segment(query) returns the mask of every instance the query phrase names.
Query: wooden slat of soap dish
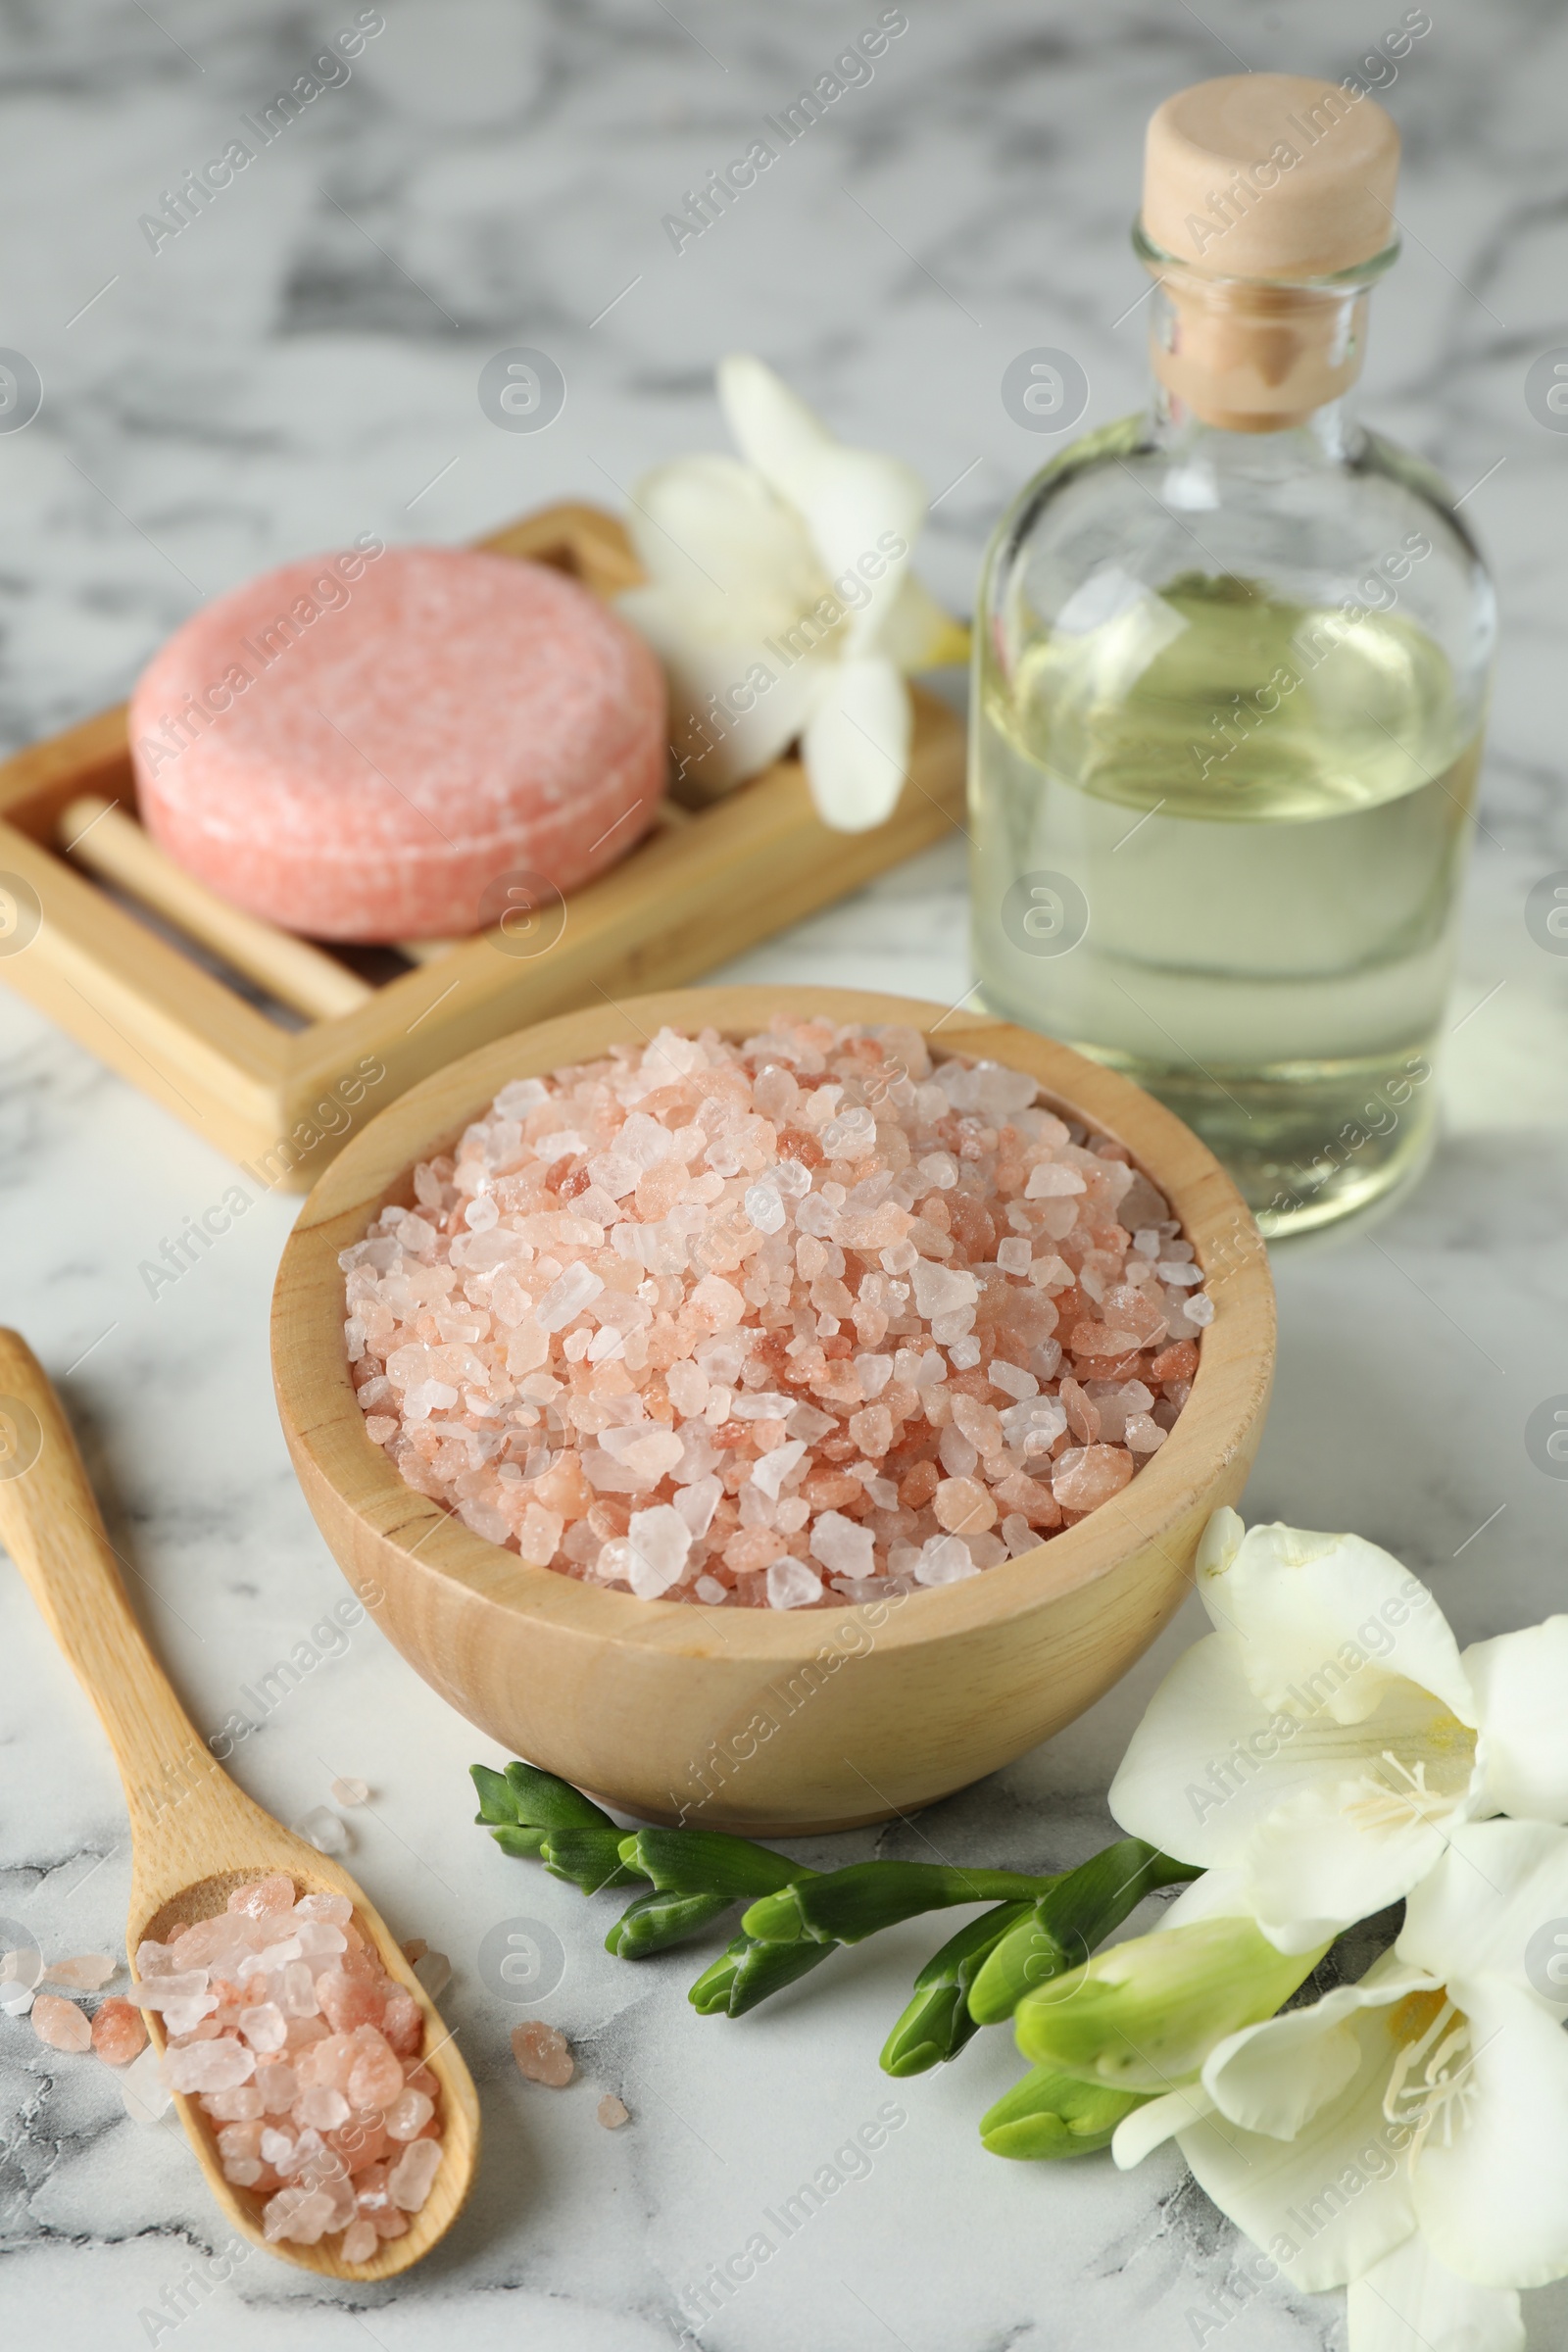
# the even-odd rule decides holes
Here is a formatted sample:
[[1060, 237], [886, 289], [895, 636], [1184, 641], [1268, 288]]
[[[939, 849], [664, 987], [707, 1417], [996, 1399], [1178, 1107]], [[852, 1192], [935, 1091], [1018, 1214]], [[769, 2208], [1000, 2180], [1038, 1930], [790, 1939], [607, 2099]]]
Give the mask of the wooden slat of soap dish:
[[[578, 1005], [691, 981], [940, 839], [962, 820], [964, 757], [961, 721], [944, 703], [916, 688], [911, 779], [887, 824], [856, 835], [833, 833], [817, 818], [799, 760], [790, 758], [706, 807], [665, 802], [650, 834], [618, 864], [569, 897], [562, 933], [538, 955], [516, 955], [501, 932], [341, 956], [234, 909], [168, 858], [138, 825], [123, 709], [102, 713], [0, 765], [0, 976], [270, 1189], [305, 1191], [352, 1131], [417, 1080], [487, 1041]], [[545, 510], [479, 543], [489, 551], [553, 564], [607, 599], [642, 576], [623, 529], [611, 514], [574, 503]], [[258, 989], [287, 1013], [272, 1018], [251, 999]], [[149, 909], [160, 928], [140, 919], [122, 896]]]

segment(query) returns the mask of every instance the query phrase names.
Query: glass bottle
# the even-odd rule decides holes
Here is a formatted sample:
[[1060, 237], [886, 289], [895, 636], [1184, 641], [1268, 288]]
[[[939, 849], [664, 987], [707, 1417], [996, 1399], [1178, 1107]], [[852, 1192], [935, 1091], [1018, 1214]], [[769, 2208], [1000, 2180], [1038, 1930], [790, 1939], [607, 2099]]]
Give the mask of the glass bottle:
[[1389, 265], [1397, 134], [1373, 101], [1295, 77], [1251, 74], [1182, 91], [1153, 117], [1137, 250], [1154, 278], [1151, 345], [1157, 385], [1152, 412], [1089, 433], [1046, 466], [1001, 522], [986, 562], [976, 636], [970, 776], [974, 965], [987, 1005], [1121, 1069], [1172, 1106], [1225, 1162], [1268, 1234], [1304, 1231], [1362, 1207], [1422, 1165], [1435, 1128], [1434, 1068], [1449, 978], [1494, 637], [1494, 598], [1485, 566], [1443, 482], [1424, 463], [1354, 423], [1346, 403], [1364, 350], [1368, 289]]

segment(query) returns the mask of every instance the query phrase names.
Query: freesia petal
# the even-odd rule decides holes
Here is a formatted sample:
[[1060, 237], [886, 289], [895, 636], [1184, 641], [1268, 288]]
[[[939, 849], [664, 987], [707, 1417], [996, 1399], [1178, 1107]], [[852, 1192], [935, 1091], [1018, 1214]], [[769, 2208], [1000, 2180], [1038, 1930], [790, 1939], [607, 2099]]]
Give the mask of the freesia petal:
[[1354, 1789], [1375, 1783], [1348, 1783], [1303, 1788], [1255, 1825], [1246, 1850], [1242, 1880], [1247, 1905], [1265, 1935], [1282, 1952], [1304, 1952], [1355, 1921], [1372, 1916], [1408, 1893], [1444, 1855], [1451, 1807], [1433, 1808], [1436, 1819], [1413, 1814], [1385, 1826], [1365, 1825], [1352, 1809], [1359, 1801]]
[[[693, 634], [685, 600], [663, 587], [651, 586], [623, 593], [617, 607], [658, 653], [665, 671], [669, 697], [671, 741], [677, 755], [678, 771], [709, 790], [722, 790], [769, 765], [802, 731], [839, 665], [825, 659], [806, 659], [785, 669], [760, 645], [710, 640]], [[751, 701], [749, 710], [736, 710], [736, 698]], [[714, 701], [726, 715], [721, 723], [713, 714]]]
[[827, 583], [803, 517], [754, 468], [723, 455], [687, 457], [654, 469], [639, 481], [627, 520], [628, 534], [651, 582], [666, 590], [687, 616], [690, 634], [748, 643], [793, 627], [827, 592]]
[[1352, 2021], [1363, 2004], [1359, 1985], [1338, 1988], [1319, 2001], [1233, 2034], [1215, 2048], [1203, 2067], [1201, 2081], [1216, 2108], [1247, 2130], [1280, 2139], [1291, 2139], [1320, 2108], [1343, 2091], [1359, 2069], [1362, 2053]]
[[1236, 1642], [1242, 1666], [1255, 1694], [1270, 1707], [1302, 1711], [1325, 1707], [1341, 1723], [1359, 1722], [1380, 1705], [1390, 1681], [1410, 1680], [1440, 1698], [1461, 1725], [1476, 1726], [1475, 1701], [1451, 1631], [1429, 1591], [1386, 1551], [1356, 1536], [1312, 1533], [1276, 1525], [1254, 1526], [1222, 1566], [1200, 1566], [1197, 1585], [1213, 1623]]
[[1412, 2186], [1422, 2231], [1442, 2249], [1446, 2267], [1488, 2286], [1523, 2288], [1542, 2285], [1568, 2273], [1568, 2040], [1555, 2017], [1536, 1995], [1490, 1977], [1464, 1983], [1449, 1976], [1447, 1991], [1469, 2020], [1470, 2048], [1453, 2062], [1463, 2089], [1447, 2109], [1438, 2109], [1414, 2163]]
[[[1317, 2292], [1357, 2276], [1409, 2235], [1415, 2217], [1407, 2179], [1392, 2148], [1382, 2104], [1396, 2047], [1382, 2003], [1366, 2003], [1350, 2019], [1361, 2052], [1356, 2074], [1288, 2140], [1249, 2131], [1221, 2113], [1177, 2134], [1194, 2175], [1211, 2198], [1300, 2287]], [[1284, 2021], [1274, 2020], [1255, 2031], [1260, 2041]]]
[[1245, 1918], [1250, 1916], [1243, 1894], [1243, 1875], [1241, 1871], [1210, 1868], [1179, 1890], [1152, 1932], [1155, 1933], [1217, 1918]]
[[1531, 1986], [1544, 1997], [1546, 1986], [1532, 1974], [1555, 1949], [1545, 1932], [1568, 1921], [1568, 1831], [1544, 1823], [1495, 1820], [1457, 1825], [1449, 1836], [1444, 1856], [1410, 1895], [1396, 1948], [1401, 1958], [1446, 1981], [1494, 1975], [1521, 1988]]
[[1183, 2130], [1200, 2124], [1214, 2113], [1213, 2102], [1200, 2084], [1194, 2082], [1152, 2099], [1128, 2114], [1116, 2128], [1110, 2144], [1113, 2161], [1119, 2170], [1131, 2170], [1151, 2152]]
[[750, 354], [733, 354], [720, 361], [716, 372], [717, 395], [733, 439], [743, 455], [782, 498], [801, 509], [813, 466], [823, 453], [840, 446], [816, 415], [764, 362]]
[[1472, 1645], [1462, 1655], [1475, 1693], [1485, 1747], [1486, 1765], [1480, 1808], [1540, 1821], [1568, 1822], [1568, 1615], [1554, 1615], [1541, 1624]]
[[1228, 1569], [1246, 1537], [1246, 1526], [1239, 1513], [1231, 1506], [1219, 1506], [1209, 1517], [1200, 1540], [1195, 1565], [1195, 1572], [1201, 1592], [1209, 1579], [1221, 1575]]
[[918, 475], [902, 461], [882, 453], [853, 449], [838, 441], [809, 408], [771, 369], [752, 355], [738, 354], [721, 361], [717, 376], [720, 401], [738, 448], [780, 496], [800, 512], [833, 593], [849, 611], [845, 629], [849, 653], [884, 652], [880, 631], [899, 599], [911, 549], [927, 514], [927, 497]]
[[1263, 1769], [1279, 1745], [1270, 1730], [1274, 1712], [1255, 1697], [1240, 1673], [1233, 1644], [1218, 1634], [1200, 1641], [1179, 1657], [1152, 1695], [1112, 1782], [1107, 1802], [1120, 1827], [1181, 1860], [1211, 1868], [1239, 1862], [1254, 1820], [1286, 1793], [1288, 1785]]
[[880, 631], [901, 594], [915, 540], [925, 519], [927, 503], [924, 486], [913, 469], [893, 456], [834, 446], [812, 462], [797, 502], [835, 597], [850, 609], [845, 630], [850, 653], [881, 652]]
[[[1342, 1805], [1371, 1805], [1345, 1825], [1347, 1840], [1360, 1836], [1354, 1824], [1365, 1817], [1369, 1834], [1353, 1864], [1376, 1888], [1387, 1831], [1376, 1825], [1385, 1811], [1396, 1825], [1402, 1803], [1418, 1828], [1423, 1811], [1446, 1821], [1470, 1800], [1470, 1738], [1421, 1686], [1400, 1682], [1385, 1686], [1376, 1712], [1359, 1723], [1342, 1724], [1328, 1711], [1275, 1714], [1247, 1685], [1240, 1646], [1229, 1634], [1215, 1634], [1183, 1652], [1152, 1698], [1111, 1786], [1108, 1807], [1121, 1826], [1183, 1860], [1214, 1868], [1247, 1868], [1250, 1875], [1241, 1908], [1252, 1913], [1259, 1893], [1254, 1879], [1279, 1844], [1256, 1845], [1261, 1826], [1280, 1808], [1316, 1792], [1320, 1812]], [[1388, 1857], [1387, 1870], [1399, 1883], [1371, 1907], [1393, 1900], [1413, 1882], [1398, 1857]], [[1292, 1916], [1271, 1878], [1267, 1881], [1267, 1917], [1279, 1923]], [[1364, 1915], [1357, 1892], [1322, 1915], [1341, 1922]], [[1392, 1752], [1423, 1776], [1412, 1789], [1387, 1758]], [[1305, 1949], [1329, 1929], [1287, 1948]]]
[[1524, 2352], [1526, 2337], [1517, 2294], [1482, 2286], [1458, 2278], [1438, 2262], [1418, 2231], [1349, 2283], [1348, 2302], [1348, 2352]]
[[907, 773], [912, 719], [907, 687], [892, 663], [879, 660], [858, 660], [832, 664], [822, 696], [803, 733], [802, 752], [814, 802], [825, 822], [839, 831], [858, 832], [885, 821], [897, 803]]

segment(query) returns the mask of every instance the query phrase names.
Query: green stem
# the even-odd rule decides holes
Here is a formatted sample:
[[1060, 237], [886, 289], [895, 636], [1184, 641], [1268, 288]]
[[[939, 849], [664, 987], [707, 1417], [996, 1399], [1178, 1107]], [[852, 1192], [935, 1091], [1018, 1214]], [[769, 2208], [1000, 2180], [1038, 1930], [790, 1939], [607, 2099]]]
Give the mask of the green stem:
[[889, 1926], [934, 1909], [980, 1902], [1038, 1897], [1056, 1881], [1003, 1871], [969, 1870], [946, 1865], [872, 1860], [795, 1884], [753, 1903], [741, 1921], [746, 1932], [758, 1939], [786, 1943], [802, 1940], [846, 1944], [858, 1942]]

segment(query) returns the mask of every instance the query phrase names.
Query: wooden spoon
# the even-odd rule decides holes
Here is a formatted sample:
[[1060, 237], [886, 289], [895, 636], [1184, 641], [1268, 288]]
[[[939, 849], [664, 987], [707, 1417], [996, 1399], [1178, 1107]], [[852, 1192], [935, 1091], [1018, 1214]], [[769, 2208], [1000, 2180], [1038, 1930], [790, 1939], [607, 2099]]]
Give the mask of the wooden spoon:
[[[383, 2240], [366, 2264], [345, 2265], [324, 2241], [311, 2245], [263, 2238], [262, 2197], [223, 2179], [209, 2120], [191, 2097], [175, 2093], [174, 2105], [229, 2227], [249, 2242], [319, 2275], [366, 2281], [392, 2278], [421, 2258], [448, 2229], [466, 2196], [477, 2165], [479, 2111], [469, 2073], [393, 1936], [348, 1874], [272, 1819], [230, 1782], [198, 1738], [154, 1657], [129, 1606], [86, 1474], [54, 1389], [24, 1339], [0, 1328], [0, 1539], [16, 1560], [54, 1637], [97, 1709], [124, 1783], [134, 1848], [126, 1946], [133, 1957], [142, 1939], [166, 1940], [176, 1924], [222, 1912], [232, 1888], [271, 1874], [286, 1873], [301, 1890], [345, 1894], [387, 1974], [416, 1997], [424, 2015], [424, 2060], [440, 2081], [444, 2153], [430, 2194], [403, 2236]], [[155, 2048], [164, 2049], [163, 2021], [154, 2013], [147, 2018]]]

